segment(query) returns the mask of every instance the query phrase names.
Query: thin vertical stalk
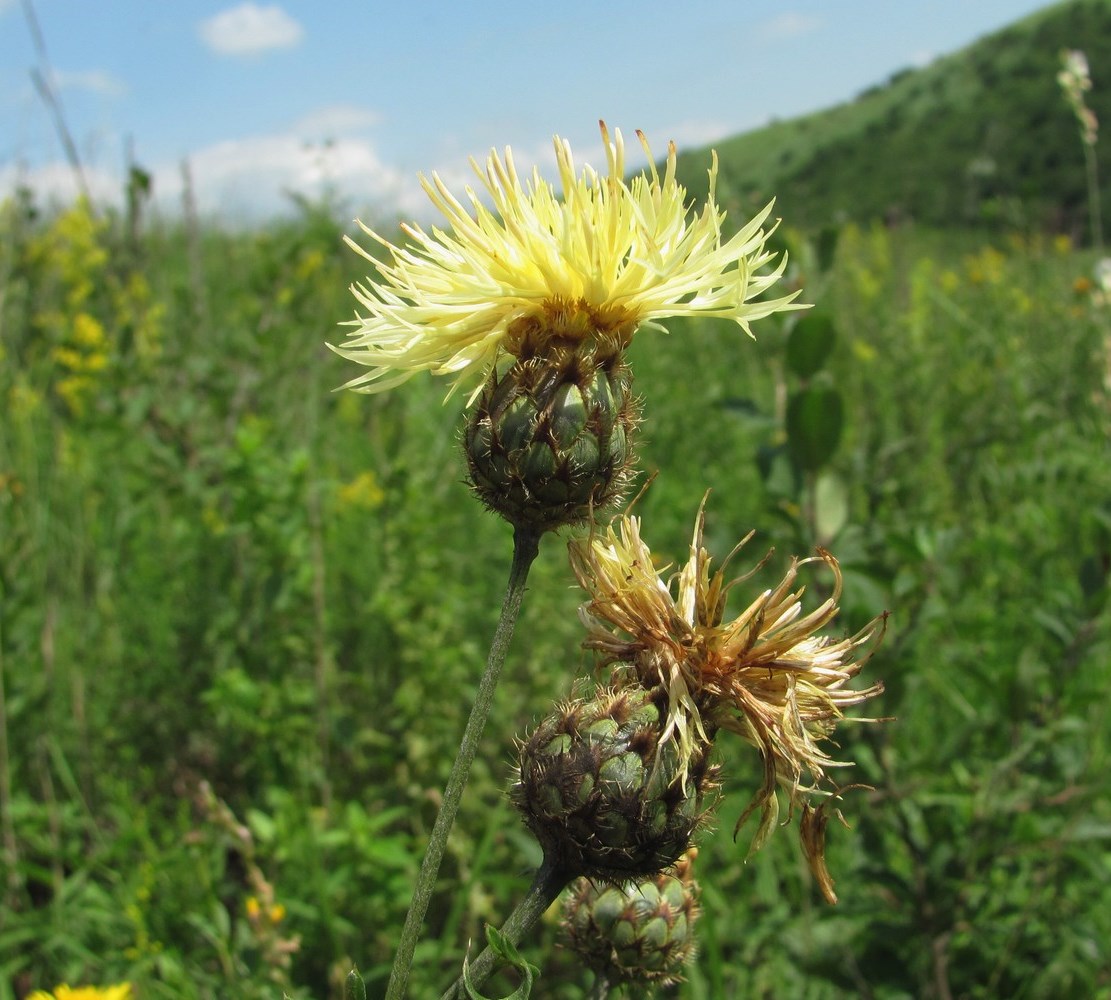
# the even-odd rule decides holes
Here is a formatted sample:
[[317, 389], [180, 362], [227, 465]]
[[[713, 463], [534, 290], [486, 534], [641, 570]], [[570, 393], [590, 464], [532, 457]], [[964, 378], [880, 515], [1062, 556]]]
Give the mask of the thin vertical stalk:
[[185, 158], [181, 163], [182, 191], [182, 215], [185, 239], [188, 281], [191, 293], [189, 307], [195, 328], [193, 335], [195, 343], [203, 343], [211, 328], [209, 302], [204, 261], [204, 251], [194, 182], [189, 161]]
[[4, 892], [5, 908], [14, 905], [14, 897], [21, 887], [21, 878], [19, 872], [19, 852], [12, 816], [11, 776], [7, 722], [6, 692], [4, 675], [5, 669], [3, 648], [4, 638], [2, 622], [0, 618], [0, 843], [3, 849], [4, 865], [8, 872]]
[[805, 473], [803, 505], [803, 519], [810, 533], [810, 545], [824, 543], [824, 539], [819, 538], [817, 520], [817, 472], [810, 470]]
[[529, 571], [538, 553], [540, 534], [536, 529], [517, 527], [514, 533], [514, 549], [505, 597], [486, 665], [465, 730], [458, 755], [452, 768], [417, 881], [391, 972], [385, 1000], [402, 1000], [405, 994], [414, 952], [433, 891], [447, 841], [491, 707], [503, 664], [516, 624]]
[[[316, 709], [317, 744], [321, 767], [319, 790], [325, 814], [330, 814], [333, 801], [331, 774], [332, 740], [331, 721], [335, 684], [335, 661], [329, 639], [327, 603], [327, 566], [324, 523], [320, 486], [315, 461], [311, 461], [308, 472], [305, 499], [310, 546], [309, 555], [312, 572], [313, 674]], [[310, 455], [314, 453], [313, 444], [317, 439], [319, 406], [311, 403], [320, 396], [314, 384], [312, 390], [303, 392], [306, 405], [301, 425], [304, 443]]]
[[1102, 254], [1103, 250], [1103, 238], [1101, 198], [1098, 175], [1098, 159], [1094, 144], [1085, 143], [1085, 153], [1089, 211], [1093, 243], [1097, 251]]
[[57, 90], [53, 83], [54, 75], [49, 62], [44, 37], [32, 0], [24, 0], [23, 9], [39, 64], [31, 70], [32, 82], [49, 110], [79, 191], [87, 203], [89, 211], [93, 211], [92, 200], [76, 144], [68, 127]]
[[334, 666], [327, 634], [326, 587], [326, 571], [319, 491], [315, 475], [309, 485], [306, 499], [310, 539], [310, 559], [312, 570], [312, 590], [314, 665], [313, 674], [316, 706], [317, 748], [320, 756], [322, 777], [320, 782], [321, 806], [329, 813], [332, 804], [331, 765], [331, 735], [330, 724]]
[[60, 922], [62, 907], [65, 874], [63, 869], [62, 828], [61, 812], [55, 791], [51, 769], [51, 753], [48, 743], [57, 741], [51, 734], [43, 734], [39, 739], [35, 748], [41, 786], [42, 799], [46, 807], [48, 834], [50, 844], [51, 904], [53, 915]]

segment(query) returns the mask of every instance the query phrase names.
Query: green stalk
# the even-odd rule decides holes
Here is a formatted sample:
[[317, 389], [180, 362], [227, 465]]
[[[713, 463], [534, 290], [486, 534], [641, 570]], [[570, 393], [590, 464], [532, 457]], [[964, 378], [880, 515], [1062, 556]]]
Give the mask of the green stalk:
[[489, 713], [500, 674], [519, 613], [528, 573], [538, 553], [540, 532], [533, 528], [517, 526], [514, 531], [514, 550], [505, 597], [488, 658], [455, 762], [443, 795], [442, 804], [433, 828], [394, 960], [385, 1000], [404, 1000], [414, 952], [433, 891], [445, 848]]
[[1085, 143], [1085, 152], [1089, 210], [1093, 243], [1097, 251], [1102, 253], [1103, 249], [1102, 214], [1098, 173], [1098, 161], [1095, 146]]
[[608, 1000], [610, 994], [610, 990], [608, 982], [605, 976], [598, 975], [592, 988], [590, 996], [590, 1000]]
[[[574, 874], [546, 859], [538, 871], [528, 892], [511, 914], [501, 929], [502, 934], [513, 945], [519, 944], [524, 935], [536, 925], [546, 911], [572, 879]], [[491, 947], [487, 947], [473, 963], [468, 963], [468, 980], [474, 989], [479, 989], [494, 972], [500, 958]], [[442, 995], [441, 1000], [466, 1000], [467, 995], [462, 976]]]

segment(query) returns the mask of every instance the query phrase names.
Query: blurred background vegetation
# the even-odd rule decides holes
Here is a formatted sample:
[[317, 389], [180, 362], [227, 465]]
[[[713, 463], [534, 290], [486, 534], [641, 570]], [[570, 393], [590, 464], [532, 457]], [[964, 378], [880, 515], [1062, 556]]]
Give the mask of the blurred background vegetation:
[[[125, 213], [81, 203], [47, 211], [25, 193], [0, 207], [0, 998], [63, 982], [133, 982], [141, 998], [337, 996], [343, 973], [357, 961], [373, 996], [381, 993], [415, 873], [487, 650], [509, 564], [509, 530], [468, 497], [458, 439], [461, 403], [428, 378], [378, 398], [331, 391], [351, 373], [322, 346], [353, 307], [347, 288], [364, 264], [341, 244], [341, 205], [299, 202], [290, 218], [250, 231], [147, 217], [139, 172]], [[820, 904], [793, 835], [781, 835], [747, 864], [731, 830], [759, 778], [759, 762], [739, 743], [720, 747], [727, 779], [717, 827], [702, 839], [700, 955], [675, 997], [1111, 997], [1111, 613], [1107, 601], [1111, 546], [1111, 306], [1087, 241], [1084, 161], [1075, 123], [1055, 81], [1061, 46], [1086, 47], [1097, 77], [1091, 105], [1111, 122], [1098, 67], [1111, 64], [1111, 5], [1091, 0], [1056, 7], [927, 70], [908, 72], [845, 107], [722, 144], [722, 195], [737, 222], [777, 191], [790, 274], [817, 310], [760, 326], [755, 344], [721, 322], [680, 322], [634, 341], [631, 360], [645, 405], [641, 467], [659, 474], [640, 504], [648, 544], [671, 560], [683, 559], [696, 506], [711, 486], [707, 540], [720, 558], [752, 527], [751, 554], [776, 548], [765, 579], [822, 543], [844, 564], [843, 630], [890, 609], [889, 635], [868, 670], [888, 686], [877, 713], [897, 722], [845, 728], [841, 755], [874, 790], [851, 793], [845, 808], [853, 830], [831, 829], [830, 862], [842, 903]], [[489, 730], [450, 847], [414, 972], [412, 996], [438, 996], [487, 920], [498, 924], [524, 889], [539, 852], [504, 800], [513, 741], [589, 670], [562, 538], [544, 540]], [[550, 922], [525, 953], [544, 970], [537, 996], [582, 997], [582, 974]], [[693, 153], [689, 180], [696, 193], [709, 156]]]

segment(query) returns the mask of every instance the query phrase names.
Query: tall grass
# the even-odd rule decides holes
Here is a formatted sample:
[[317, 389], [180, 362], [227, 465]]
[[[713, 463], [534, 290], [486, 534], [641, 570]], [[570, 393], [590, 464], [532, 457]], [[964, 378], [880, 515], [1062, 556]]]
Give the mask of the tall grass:
[[[17, 199], [0, 213], [0, 667], [2, 671], [0, 999], [61, 982], [135, 982], [142, 997], [335, 997], [352, 960], [380, 993], [422, 848], [484, 658], [511, 543], [503, 526], [467, 497], [457, 439], [459, 405], [428, 379], [394, 395], [363, 398], [331, 391], [346, 375], [322, 345], [351, 308], [345, 286], [361, 274], [326, 206], [305, 206], [295, 220], [248, 234], [153, 223], [130, 244], [125, 223], [79, 206], [44, 216]], [[846, 489], [847, 517], [827, 538], [782, 455], [786, 329], [767, 329], [756, 344], [709, 320], [637, 337], [631, 359], [646, 400], [642, 467], [663, 470], [640, 504], [654, 550], [683, 556], [691, 511], [713, 485], [712, 545], [722, 554], [749, 527], [777, 551], [768, 573], [822, 541], [846, 568], [845, 629], [890, 608], [890, 635], [874, 662], [893, 725], [850, 730], [857, 777], [877, 790], [855, 793], [853, 834], [830, 833], [840, 906], [818, 904], [792, 838], [777, 838], [747, 865], [730, 832], [748, 796], [727, 800], [702, 849], [701, 956], [676, 995], [694, 998], [1109, 995], [1111, 929], [1107, 575], [1111, 551], [1107, 311], [1091, 293], [1089, 256], [1046, 238], [1016, 235], [987, 246], [969, 234], [845, 228], [827, 260], [794, 237], [795, 277], [832, 317], [839, 337], [826, 373], [847, 400], [846, 432], [830, 466]], [[538, 560], [493, 717], [444, 865], [441, 888], [414, 969], [413, 996], [439, 995], [467, 941], [505, 916], [540, 857], [503, 798], [512, 741], [589, 668], [562, 544], [549, 538]], [[527, 953], [544, 971], [539, 996], [581, 997], [581, 974], [548, 927]], [[759, 780], [755, 762], [728, 746], [730, 771]]]

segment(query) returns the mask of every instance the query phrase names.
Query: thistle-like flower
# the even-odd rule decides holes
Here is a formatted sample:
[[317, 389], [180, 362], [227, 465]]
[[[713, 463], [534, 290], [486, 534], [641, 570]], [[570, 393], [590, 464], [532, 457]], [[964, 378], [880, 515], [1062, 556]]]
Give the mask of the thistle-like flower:
[[636, 410], [623, 353], [637, 329], [673, 316], [700, 315], [730, 319], [751, 335], [751, 322], [794, 305], [798, 292], [768, 300], [759, 298], [781, 277], [787, 261], [768, 250], [770, 204], [730, 239], [721, 238], [725, 215], [715, 202], [716, 155], [711, 162], [708, 202], [693, 215], [676, 176], [676, 148], [670, 144], [662, 177], [643, 134], [637, 133], [650, 162], [649, 173], [626, 181], [624, 139], [600, 124], [609, 172], [603, 176], [587, 165], [578, 171], [568, 142], [554, 138], [562, 195], [535, 170], [523, 182], [508, 148], [472, 166], [493, 208], [471, 187], [460, 202], [437, 175], [422, 179], [423, 189], [447, 223], [428, 232], [416, 224], [401, 227], [411, 243], [401, 248], [365, 226], [364, 233], [384, 248], [388, 259], [380, 262], [352, 241], [351, 246], [375, 263], [381, 277], [352, 287], [363, 312], [350, 322], [348, 339], [334, 351], [368, 369], [345, 386], [365, 393], [388, 389], [423, 371], [452, 378], [452, 388], [467, 386], [473, 408], [464, 439], [472, 482], [481, 500], [516, 524], [527, 523], [545, 529], [576, 521], [619, 497], [631, 466]]
[[[832, 759], [820, 744], [831, 736], [845, 709], [881, 693], [881, 683], [857, 691], [845, 687], [867, 661], [857, 653], [883, 633], [884, 614], [853, 636], [839, 639], [816, 634], [836, 617], [842, 582], [839, 564], [822, 548], [814, 558], [794, 560], [780, 584], [759, 594], [734, 620], [724, 620], [727, 591], [756, 572], [727, 583], [723, 567], [711, 575], [709, 554], [703, 545], [705, 500], [697, 515], [689, 560], [677, 575], [675, 590], [654, 570], [651, 552], [641, 538], [639, 518], [623, 516], [619, 533], [612, 528], [570, 542], [571, 563], [580, 583], [591, 596], [579, 612], [590, 634], [583, 645], [602, 653], [605, 665], [617, 664], [610, 683], [666, 688], [670, 704], [660, 740], [676, 742], [682, 758], [702, 750], [708, 736], [721, 729], [737, 733], [761, 752], [764, 781], [737, 823], [738, 829], [756, 809], [762, 814], [751, 850], [763, 847], [779, 816], [777, 785], [786, 789], [791, 807], [801, 809], [800, 832], [805, 855], [826, 899], [837, 901], [824, 859], [825, 802], [841, 790], [828, 778], [827, 769], [849, 765]], [[796, 582], [801, 568], [814, 562], [829, 566], [835, 580], [832, 594], [807, 614], [801, 609], [805, 588]], [[733, 550], [726, 562], [751, 538], [751, 533]]]
[[645, 137], [637, 132], [650, 162], [650, 176], [626, 180], [623, 136], [600, 123], [609, 169], [604, 177], [587, 165], [578, 173], [568, 142], [554, 138], [562, 198], [535, 168], [528, 183], [520, 179], [509, 147], [502, 158], [492, 150], [484, 167], [470, 162], [495, 209], [491, 211], [472, 188], [465, 189], [467, 207], [454, 197], [436, 173], [420, 182], [450, 228], [426, 232], [416, 224], [401, 227], [413, 244], [400, 248], [364, 225], [366, 235], [383, 246], [392, 260], [381, 263], [349, 239], [352, 247], [374, 263], [384, 279], [355, 285], [352, 291], [367, 313], [348, 323], [352, 334], [336, 352], [370, 369], [345, 386], [369, 393], [388, 389], [425, 370], [465, 383], [479, 381], [501, 352], [517, 357], [551, 340], [572, 343], [607, 338], [624, 347], [640, 324], [655, 325], [668, 316], [697, 314], [730, 318], [751, 334], [750, 322], [788, 307], [799, 292], [774, 300], [752, 301], [779, 280], [787, 261], [765, 275], [756, 273], [776, 257], [764, 247], [770, 232], [763, 229], [771, 204], [723, 245], [720, 234], [725, 215], [715, 203], [716, 155], [710, 170], [710, 193], [701, 214], [689, 220], [685, 189], [676, 180], [676, 147], [670, 143], [664, 176], [659, 175]]

